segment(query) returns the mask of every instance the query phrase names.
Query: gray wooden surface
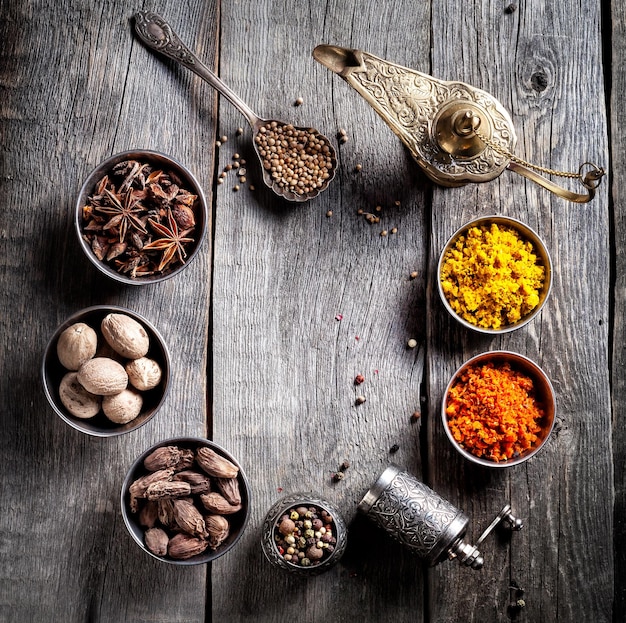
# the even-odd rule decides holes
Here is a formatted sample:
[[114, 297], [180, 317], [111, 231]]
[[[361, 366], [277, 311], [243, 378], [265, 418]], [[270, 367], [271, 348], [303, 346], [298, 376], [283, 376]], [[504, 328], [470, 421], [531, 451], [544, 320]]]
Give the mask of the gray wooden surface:
[[[211, 2], [65, 0], [55, 3], [0, 0], [0, 371], [0, 461], [0, 621], [108, 622], [371, 621], [477, 622], [620, 621], [626, 617], [626, 460], [625, 395], [623, 214], [625, 13], [621, 3], [528, 2], [463, 2], [357, 1], [291, 3], [278, 0]], [[518, 154], [555, 169], [576, 170], [585, 159], [612, 168], [590, 205], [572, 205], [508, 171], [489, 184], [452, 189], [434, 188], [385, 124], [349, 86], [310, 57], [319, 42], [354, 47], [444, 79], [459, 79], [491, 92], [510, 111], [518, 134]], [[103, 158], [128, 148], [160, 149], [186, 163], [203, 184], [213, 215], [200, 256], [179, 276], [164, 283], [140, 288], [118, 286], [97, 273], [81, 254], [73, 229], [73, 204], [83, 178]], [[94, 439], [72, 430], [53, 413], [42, 392], [39, 367], [49, 337], [66, 317], [85, 306], [111, 303], [145, 314], [164, 334], [172, 354], [173, 388], [162, 410], [144, 428], [115, 439]], [[157, 441], [179, 435], [210, 436], [240, 459], [252, 486], [251, 523], [237, 547], [208, 567], [178, 568], [148, 558], [132, 541], [121, 518], [118, 499], [122, 480], [133, 458]], [[479, 337], [456, 326], [445, 313], [433, 284], [438, 253], [450, 233], [473, 216], [492, 213], [514, 216], [537, 230], [548, 244], [554, 264], [554, 289], [545, 310], [529, 326], [500, 338]], [[449, 449], [438, 418], [442, 394], [451, 373], [472, 354], [502, 348], [526, 354], [545, 368], [557, 391], [558, 427], [547, 448], [525, 465], [494, 473], [469, 466]], [[276, 200], [262, 185], [243, 116], [199, 79], [140, 45], [129, 24], [136, 10], [153, 9], [168, 19], [187, 44], [261, 115], [319, 128], [336, 142], [339, 154], [338, 177], [318, 199], [296, 207]], [[483, 544], [485, 567], [476, 573], [449, 561], [430, 570], [356, 514], [356, 504], [390, 461], [406, 468], [468, 514], [474, 540], [507, 501], [526, 524], [510, 540], [492, 536]], [[339, 566], [306, 582], [283, 574], [264, 561], [258, 534], [265, 512], [282, 494], [313, 491], [338, 503], [350, 525], [349, 550]], [[247, 161], [248, 178], [257, 188], [236, 191], [232, 172], [220, 186], [215, 180], [236, 152]], [[525, 609], [510, 610], [513, 583], [524, 588]], [[379, 207], [382, 222], [371, 226], [356, 210]], [[345, 458], [351, 462], [344, 481], [332, 483], [331, 475]], [[423, 388], [425, 399], [421, 421], [411, 422]], [[349, 142], [337, 145], [338, 129], [345, 129]], [[367, 379], [356, 391], [353, 381], [358, 373]], [[229, 140], [217, 150], [213, 144], [222, 134]], [[355, 407], [357, 392], [368, 400]]]

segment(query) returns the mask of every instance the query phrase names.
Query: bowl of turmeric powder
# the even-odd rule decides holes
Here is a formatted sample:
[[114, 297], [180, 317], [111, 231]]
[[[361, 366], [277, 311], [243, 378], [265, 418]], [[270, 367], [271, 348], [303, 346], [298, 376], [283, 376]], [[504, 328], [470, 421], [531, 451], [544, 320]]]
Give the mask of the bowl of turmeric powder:
[[456, 371], [446, 389], [442, 406], [442, 417], [445, 433], [455, 449], [465, 458], [473, 463], [488, 467], [502, 468], [519, 464], [533, 457], [546, 443], [554, 426], [556, 405], [553, 387], [545, 372], [534, 362], [519, 354], [508, 351], [490, 351], [471, 358]]
[[552, 262], [546, 246], [535, 231], [517, 219], [501, 216], [485, 216], [473, 220], [458, 229], [447, 242], [440, 256], [437, 273], [439, 294], [445, 308], [460, 323], [467, 328], [481, 333], [496, 334], [512, 331], [527, 324], [540, 313], [551, 291]]

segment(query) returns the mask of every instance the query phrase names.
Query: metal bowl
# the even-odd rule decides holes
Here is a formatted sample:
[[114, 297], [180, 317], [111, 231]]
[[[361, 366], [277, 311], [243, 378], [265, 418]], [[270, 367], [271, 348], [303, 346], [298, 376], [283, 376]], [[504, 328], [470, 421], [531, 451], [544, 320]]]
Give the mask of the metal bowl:
[[[58, 327], [47, 344], [44, 355], [41, 370], [44, 392], [51, 406], [61, 419], [78, 431], [97, 437], [110, 437], [123, 434], [137, 429], [149, 421], [161, 407], [169, 391], [170, 385], [170, 356], [164, 339], [155, 327], [144, 317], [128, 309], [115, 306], [93, 306], [79, 311], [71, 316]], [[105, 343], [99, 332], [101, 321], [110, 313], [125, 314], [140, 323], [148, 333], [150, 340], [150, 349], [147, 356], [159, 364], [162, 374], [160, 383], [153, 389], [142, 392], [143, 404], [140, 414], [133, 420], [125, 424], [116, 424], [105, 417], [102, 412], [89, 419], [81, 419], [71, 414], [60, 400], [59, 391], [61, 380], [68, 371], [61, 365], [57, 353], [57, 343], [62, 332], [75, 323], [81, 322], [87, 324], [99, 334], [98, 349]]]
[[[338, 508], [331, 502], [309, 493], [295, 493], [281, 498], [270, 508], [265, 517], [262, 528], [261, 544], [263, 552], [269, 562], [281, 569], [293, 574], [306, 577], [318, 575], [328, 570], [336, 564], [345, 552], [347, 544], [347, 527]], [[316, 507], [329, 513], [333, 519], [336, 542], [333, 552], [327, 557], [323, 558], [319, 564], [304, 566], [292, 563], [284, 559], [283, 555], [279, 552], [275, 537], [282, 516], [291, 509], [299, 506]]]
[[[451, 316], [457, 320], [460, 324], [469, 329], [484, 334], [503, 334], [521, 328], [527, 324], [540, 313], [550, 293], [552, 285], [552, 261], [546, 246], [536, 232], [522, 222], [510, 217], [492, 215], [478, 218], [467, 223], [458, 229], [449, 239], [442, 250], [437, 267], [437, 280], [439, 295], [444, 306]], [[539, 294], [539, 303], [532, 311], [513, 324], [505, 325], [497, 329], [481, 327], [461, 317], [451, 306], [443, 290], [441, 276], [444, 259], [449, 250], [455, 243], [459, 237], [465, 235], [470, 228], [493, 224], [492, 223], [514, 229], [519, 233], [521, 238], [532, 243], [534, 251], [545, 271], [543, 286]]]
[[[75, 227], [79, 242], [86, 256], [99, 271], [118, 282], [130, 285], [144, 285], [166, 280], [176, 275], [189, 265], [198, 253], [207, 230], [208, 218], [208, 211], [206, 199], [202, 187], [188, 168], [175, 159], [162, 153], [148, 150], [134, 150], [118, 153], [108, 158], [98, 165], [88, 176], [80, 189], [75, 208]], [[189, 236], [194, 240], [186, 246], [187, 255], [184, 263], [178, 264], [170, 270], [152, 275], [133, 277], [119, 272], [96, 256], [89, 241], [85, 239], [83, 209], [94, 192], [99, 181], [111, 172], [116, 165], [129, 160], [133, 160], [149, 164], [156, 168], [170, 172], [180, 180], [182, 187], [197, 196], [193, 208], [195, 219], [195, 227]]]
[[[156, 559], [170, 564], [182, 566], [190, 566], [208, 563], [222, 556], [232, 549], [242, 536], [249, 520], [250, 510], [250, 487], [247, 477], [238, 461], [228, 452], [217, 444], [204, 438], [186, 437], [178, 437], [165, 440], [153, 445], [141, 454], [133, 463], [127, 473], [121, 489], [121, 510], [125, 524], [131, 536], [143, 551]], [[144, 459], [159, 447], [176, 446], [183, 448], [195, 450], [201, 447], [209, 448], [227, 459], [239, 468], [237, 477], [241, 498], [241, 510], [227, 516], [230, 526], [228, 537], [214, 551], [208, 548], [203, 552], [187, 559], [174, 559], [168, 556], [159, 556], [150, 551], [146, 546], [144, 539], [145, 528], [139, 522], [138, 513], [131, 512], [129, 488], [136, 479], [148, 473], [144, 465]]]
[[[524, 462], [536, 455], [546, 443], [554, 427], [556, 406], [554, 390], [548, 377], [538, 365], [529, 359], [519, 354], [507, 351], [490, 351], [478, 355], [465, 362], [453, 375], [445, 390], [441, 411], [442, 422], [446, 434], [451, 444], [459, 454], [472, 463], [486, 467], [495, 468], [504, 468], [513, 466]], [[523, 373], [532, 379], [534, 386], [534, 396], [543, 407], [544, 415], [540, 424], [541, 428], [538, 442], [528, 450], [513, 458], [502, 461], [491, 460], [474, 455], [459, 443], [453, 436], [449, 426], [446, 411], [449, 393], [456, 381], [466, 372], [469, 367], [488, 363], [492, 363], [497, 366], [508, 362], [513, 369]]]

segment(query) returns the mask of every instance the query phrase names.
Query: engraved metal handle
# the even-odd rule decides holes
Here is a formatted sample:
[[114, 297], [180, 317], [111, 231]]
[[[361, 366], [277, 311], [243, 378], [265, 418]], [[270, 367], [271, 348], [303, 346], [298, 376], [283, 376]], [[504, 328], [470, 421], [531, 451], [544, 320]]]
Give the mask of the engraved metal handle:
[[208, 83], [231, 102], [246, 118], [252, 127], [262, 119], [214, 73], [198, 59], [196, 55], [188, 49], [165, 19], [153, 12], [145, 11], [135, 14], [135, 30], [139, 38], [150, 48], [179, 63], [197, 75]]

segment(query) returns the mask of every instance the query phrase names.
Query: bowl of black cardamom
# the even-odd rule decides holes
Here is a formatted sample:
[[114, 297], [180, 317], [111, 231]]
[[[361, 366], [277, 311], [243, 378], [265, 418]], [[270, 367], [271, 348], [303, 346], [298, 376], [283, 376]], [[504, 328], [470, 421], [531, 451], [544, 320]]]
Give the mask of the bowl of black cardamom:
[[133, 463], [128, 471], [121, 490], [121, 509], [125, 524], [132, 538], [144, 552], [160, 561], [181, 566], [188, 566], [209, 563], [229, 552], [239, 541], [245, 531], [250, 513], [250, 488], [247, 477], [239, 461], [223, 447], [207, 438], [179, 437], [164, 440], [146, 449]]

